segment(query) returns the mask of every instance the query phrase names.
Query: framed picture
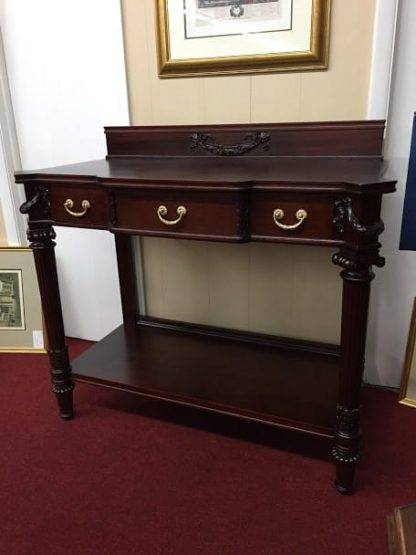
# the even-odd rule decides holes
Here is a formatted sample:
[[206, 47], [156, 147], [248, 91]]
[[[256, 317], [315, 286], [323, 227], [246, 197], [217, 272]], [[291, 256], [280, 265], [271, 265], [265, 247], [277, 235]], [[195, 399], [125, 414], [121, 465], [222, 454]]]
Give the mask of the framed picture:
[[399, 395], [399, 403], [416, 407], [416, 362], [415, 351], [416, 329], [416, 299], [414, 300], [407, 345], [405, 359]]
[[317, 70], [327, 69], [328, 63], [330, 0], [156, 0], [157, 14], [159, 77], [172, 77], [242, 73]]
[[22, 270], [8, 270], [0, 269], [0, 330], [25, 330], [24, 310], [22, 280]]
[[0, 247], [0, 352], [34, 352], [45, 353], [42, 310], [33, 256], [31, 249], [15, 247]]

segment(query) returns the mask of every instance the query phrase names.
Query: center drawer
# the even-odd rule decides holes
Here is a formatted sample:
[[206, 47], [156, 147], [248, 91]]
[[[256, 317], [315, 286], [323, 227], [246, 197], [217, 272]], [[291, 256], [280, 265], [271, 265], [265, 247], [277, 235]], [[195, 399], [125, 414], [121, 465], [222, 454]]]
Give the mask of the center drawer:
[[121, 189], [114, 191], [116, 221], [112, 228], [116, 231], [123, 231], [145, 235], [228, 241], [242, 241], [246, 239], [248, 231], [247, 212], [247, 196], [241, 191], [222, 192], [201, 191], [147, 190], [137, 191]]

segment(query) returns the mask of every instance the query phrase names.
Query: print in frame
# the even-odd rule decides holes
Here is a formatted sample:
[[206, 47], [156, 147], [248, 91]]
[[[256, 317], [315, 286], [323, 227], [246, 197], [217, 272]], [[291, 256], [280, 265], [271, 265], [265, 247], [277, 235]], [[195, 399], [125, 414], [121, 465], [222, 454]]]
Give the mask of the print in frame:
[[22, 283], [22, 270], [4, 270], [0, 268], [0, 330], [25, 330], [23, 290]]
[[286, 71], [322, 70], [328, 68], [328, 55], [330, 4], [331, 0], [156, 0], [158, 41], [159, 77], [183, 77], [187, 76]]
[[45, 353], [44, 340], [43, 321], [40, 297], [32, 252], [30, 248], [18, 247], [0, 247], [0, 352], [36, 352]]

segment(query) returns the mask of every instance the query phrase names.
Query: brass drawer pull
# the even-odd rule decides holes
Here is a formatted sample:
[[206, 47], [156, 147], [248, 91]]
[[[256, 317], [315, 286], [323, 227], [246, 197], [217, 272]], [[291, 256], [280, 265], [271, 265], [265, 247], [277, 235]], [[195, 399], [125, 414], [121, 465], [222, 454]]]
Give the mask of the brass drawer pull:
[[90, 207], [91, 206], [89, 201], [87, 200], [83, 200], [81, 204], [83, 210], [80, 212], [75, 212], [71, 210], [74, 206], [74, 201], [71, 199], [67, 199], [64, 203], [64, 207], [67, 212], [72, 216], [77, 217], [83, 217], [87, 212]]
[[297, 210], [296, 215], [297, 223], [290, 225], [279, 222], [278, 220], [282, 220], [284, 217], [284, 213], [283, 209], [278, 208], [273, 211], [273, 220], [276, 225], [280, 228], [286, 230], [293, 230], [299, 227], [302, 223], [307, 217], [307, 211], [303, 209]]
[[168, 211], [167, 207], [163, 205], [160, 205], [157, 210], [157, 214], [159, 219], [163, 224], [171, 226], [178, 224], [187, 213], [187, 209], [183, 206], [178, 206], [176, 210], [178, 217], [177, 219], [173, 220], [168, 220], [163, 217], [167, 215]]

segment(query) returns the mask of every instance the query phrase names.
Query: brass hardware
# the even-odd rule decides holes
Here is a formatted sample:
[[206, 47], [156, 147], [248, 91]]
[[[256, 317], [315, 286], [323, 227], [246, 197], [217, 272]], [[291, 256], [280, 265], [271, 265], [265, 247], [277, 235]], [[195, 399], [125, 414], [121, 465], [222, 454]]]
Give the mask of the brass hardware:
[[163, 224], [171, 226], [178, 224], [187, 213], [187, 209], [183, 206], [178, 206], [176, 210], [178, 217], [177, 219], [173, 220], [168, 220], [163, 217], [167, 215], [168, 211], [167, 207], [163, 205], [160, 205], [157, 210], [157, 214], [159, 219]]
[[284, 224], [278, 221], [284, 219], [284, 210], [278, 208], [273, 211], [273, 220], [276, 225], [280, 228], [286, 230], [293, 230], [299, 227], [302, 223], [307, 217], [307, 211], [303, 209], [298, 209], [295, 216], [298, 221], [297, 223], [289, 225], [290, 224]]
[[81, 204], [83, 210], [80, 212], [75, 212], [71, 210], [74, 206], [74, 201], [71, 199], [67, 199], [64, 203], [64, 207], [67, 212], [72, 216], [77, 217], [83, 217], [87, 212], [90, 207], [91, 206], [89, 201], [87, 200], [83, 200]]

